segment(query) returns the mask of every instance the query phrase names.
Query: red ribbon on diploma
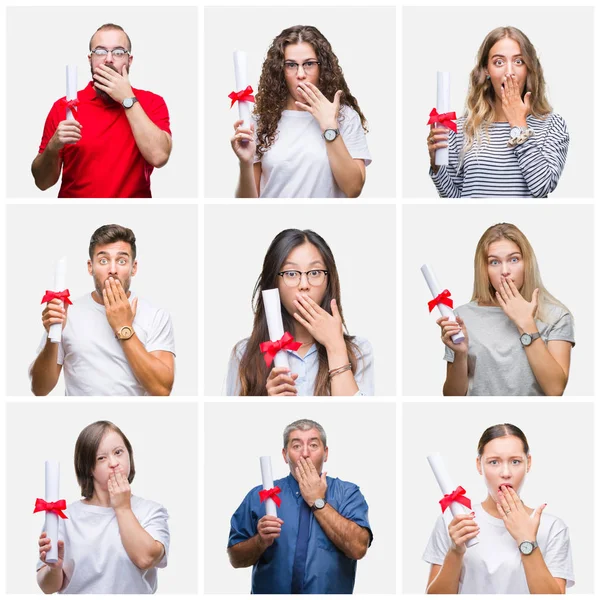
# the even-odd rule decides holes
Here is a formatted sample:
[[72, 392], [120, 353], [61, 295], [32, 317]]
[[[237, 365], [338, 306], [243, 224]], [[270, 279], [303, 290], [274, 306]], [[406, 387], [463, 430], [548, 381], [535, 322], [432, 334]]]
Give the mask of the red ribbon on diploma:
[[45, 511], [46, 512], [50, 512], [56, 514], [63, 519], [69, 519], [62, 511], [67, 508], [66, 502], [64, 499], [53, 502], [47, 502], [43, 499], [37, 498], [36, 500], [35, 507], [33, 513]]
[[452, 309], [453, 307], [453, 301], [450, 297], [451, 293], [449, 290], [445, 289], [437, 296], [433, 299], [428, 302], [429, 312], [431, 312], [438, 304], [442, 304], [447, 306]]
[[80, 104], [78, 99], [68, 100], [68, 101], [65, 99], [61, 101], [64, 106], [64, 109], [70, 109], [74, 118], [77, 120], [79, 116], [78, 111], [76, 107]]
[[455, 112], [451, 112], [439, 114], [438, 113], [436, 108], [433, 108], [430, 113], [430, 117], [427, 123], [428, 125], [437, 123], [442, 125], [452, 130], [456, 133], [457, 131], [457, 125], [452, 121], [457, 118]]
[[293, 337], [290, 333], [285, 332], [281, 339], [274, 342], [270, 341], [264, 342], [260, 344], [260, 350], [264, 355], [264, 359], [267, 367], [270, 367], [277, 353], [282, 350], [297, 350], [303, 345], [299, 342], [295, 342]]
[[242, 101], [251, 102], [255, 102], [255, 99], [253, 95], [253, 89], [249, 84], [245, 89], [238, 92], [233, 91], [227, 96], [232, 100], [230, 108], [234, 105], [236, 101], [240, 102]]
[[53, 299], [57, 298], [63, 301], [65, 305], [72, 305], [72, 303], [69, 298], [70, 298], [70, 293], [68, 289], [63, 290], [65, 291], [56, 292], [47, 290], [41, 302], [41, 303], [45, 303], [49, 302]]
[[272, 498], [278, 508], [281, 506], [281, 500], [278, 495], [281, 491], [280, 487], [276, 486], [268, 490], [259, 490], [259, 495], [261, 503], [270, 498]]
[[457, 502], [462, 505], [470, 509], [471, 509], [471, 503], [470, 499], [465, 496], [466, 490], [459, 485], [452, 493], [444, 495], [444, 496], [439, 502], [441, 506], [443, 512], [449, 507], [452, 502]]

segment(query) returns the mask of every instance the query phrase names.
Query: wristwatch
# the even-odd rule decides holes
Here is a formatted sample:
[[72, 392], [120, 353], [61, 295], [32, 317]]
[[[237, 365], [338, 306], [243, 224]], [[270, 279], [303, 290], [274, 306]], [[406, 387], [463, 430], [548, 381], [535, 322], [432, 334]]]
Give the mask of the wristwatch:
[[128, 326], [122, 326], [116, 333], [116, 337], [117, 339], [122, 341], [130, 339], [135, 333], [135, 332], [132, 327]]
[[129, 109], [130, 108], [138, 101], [136, 97], [128, 97], [130, 98], [125, 98], [122, 102], [122, 104], [125, 109]]
[[507, 146], [512, 147], [519, 145], [523, 143], [528, 139], [534, 135], [534, 130], [530, 128], [523, 128], [519, 126], [515, 126], [510, 129], [510, 137], [507, 143]]
[[530, 555], [533, 551], [534, 549], [538, 547], [538, 544], [534, 541], [524, 541], [519, 545], [519, 549], [523, 555]]
[[311, 507], [311, 511], [314, 512], [317, 510], [323, 509], [324, 507], [327, 503], [324, 499], [320, 498], [316, 499], [314, 503]]
[[339, 129], [326, 129], [323, 133], [323, 135], [324, 139], [328, 142], [332, 142], [333, 141], [337, 138], [340, 133]]
[[519, 126], [515, 126], [510, 129], [510, 139], [514, 139], [523, 134], [526, 130], [527, 129]]
[[530, 345], [535, 340], [541, 337], [541, 334], [538, 332], [536, 332], [531, 334], [525, 333], [524, 333], [520, 336], [520, 340], [523, 346], [526, 347]]

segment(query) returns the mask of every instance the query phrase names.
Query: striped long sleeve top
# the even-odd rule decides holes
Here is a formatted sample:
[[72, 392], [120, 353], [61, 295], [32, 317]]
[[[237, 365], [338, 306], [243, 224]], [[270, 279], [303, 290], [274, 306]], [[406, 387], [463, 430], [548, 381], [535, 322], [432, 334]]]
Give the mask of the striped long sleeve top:
[[529, 128], [533, 129], [534, 135], [520, 145], [508, 148], [507, 143], [510, 136], [510, 125], [506, 122], [492, 123], [489, 128], [489, 141], [483, 133], [482, 141], [468, 149], [461, 163], [460, 157], [464, 139], [463, 131], [464, 117], [457, 119], [457, 133], [449, 130], [449, 166], [440, 166], [436, 175], [430, 169], [430, 175], [436, 187], [440, 197], [450, 198], [469, 197], [546, 197], [556, 188], [565, 163], [569, 144], [569, 136], [565, 121], [560, 115], [553, 113], [542, 119], [529, 115], [526, 120]]

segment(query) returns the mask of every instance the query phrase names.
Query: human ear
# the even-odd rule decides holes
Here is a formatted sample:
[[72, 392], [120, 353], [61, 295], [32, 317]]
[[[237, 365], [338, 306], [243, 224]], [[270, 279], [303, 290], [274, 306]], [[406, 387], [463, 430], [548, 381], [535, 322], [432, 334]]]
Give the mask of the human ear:
[[480, 457], [477, 457], [476, 462], [476, 467], [479, 474], [482, 475], [482, 470]]

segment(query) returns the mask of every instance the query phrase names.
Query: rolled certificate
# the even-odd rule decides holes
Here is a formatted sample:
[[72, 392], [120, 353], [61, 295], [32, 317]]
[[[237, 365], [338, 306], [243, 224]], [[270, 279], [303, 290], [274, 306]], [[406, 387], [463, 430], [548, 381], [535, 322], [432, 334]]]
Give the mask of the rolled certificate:
[[[281, 309], [281, 303], [278, 288], [262, 291], [262, 295], [267, 322], [270, 340], [275, 341], [280, 340], [284, 334], [284, 330]], [[289, 370], [289, 363], [286, 351], [282, 350], [276, 354], [273, 362], [275, 367], [287, 367]]]
[[[240, 91], [245, 90], [248, 85], [247, 64], [247, 54], [243, 51], [235, 50], [233, 54], [234, 64], [236, 91]], [[243, 122], [243, 128], [249, 128], [251, 121], [251, 103], [246, 101], [238, 101], [239, 117]]]
[[[71, 100], [77, 100], [77, 65], [66, 65], [66, 98], [67, 102]], [[74, 119], [72, 111], [68, 108], [66, 110], [66, 119]]]
[[[431, 268], [426, 263], [420, 268], [429, 288], [433, 298], [437, 298], [442, 294], [443, 290], [436, 278]], [[456, 322], [456, 318], [452, 308], [438, 301], [437, 307], [441, 315], [449, 318], [450, 321]], [[465, 338], [462, 331], [452, 336], [452, 341], [456, 344], [460, 344]]]
[[[451, 478], [447, 471], [442, 458], [438, 452], [428, 456], [427, 459], [433, 472], [441, 491], [445, 496], [453, 493], [457, 486], [453, 485]], [[472, 511], [458, 502], [453, 502], [448, 506], [453, 516], [470, 513]], [[479, 543], [479, 541], [476, 537], [466, 541], [466, 546], [469, 548]]]
[[[273, 481], [271, 460], [271, 456], [260, 456], [260, 462], [263, 490], [271, 490], [274, 486]], [[265, 509], [267, 515], [277, 517], [277, 511], [275, 503], [272, 498], [267, 498], [265, 501]]]
[[[437, 72], [437, 102], [436, 107], [439, 114], [447, 113], [450, 112], [450, 72]], [[435, 163], [437, 166], [448, 165], [448, 147], [437, 149], [435, 153]], [[437, 122], [434, 127], [445, 127], [445, 126]]]
[[[57, 292], [64, 291], [66, 287], [66, 272], [67, 260], [65, 256], [56, 262], [55, 271], [55, 275], [54, 290]], [[52, 343], [58, 343], [61, 341], [62, 329], [62, 323], [57, 323], [50, 326], [48, 337], [49, 337]], [[64, 306], [64, 302], [61, 302], [61, 306]]]
[[[46, 502], [55, 502], [59, 500], [60, 463], [57, 461], [50, 460], [45, 462], [45, 498]], [[46, 557], [46, 562], [54, 563], [58, 561], [58, 531], [59, 515], [53, 512], [46, 511], [45, 516], [45, 524], [44, 529], [47, 533], [47, 537], [51, 540], [51, 548]]]

